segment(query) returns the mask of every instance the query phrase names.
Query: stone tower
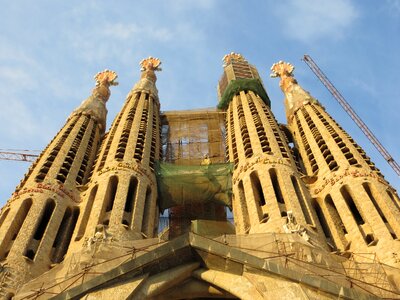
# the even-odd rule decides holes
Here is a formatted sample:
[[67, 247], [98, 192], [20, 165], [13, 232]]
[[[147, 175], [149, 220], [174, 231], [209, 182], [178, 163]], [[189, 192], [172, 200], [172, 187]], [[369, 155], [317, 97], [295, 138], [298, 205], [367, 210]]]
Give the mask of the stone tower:
[[308, 175], [309, 187], [314, 200], [313, 205], [319, 216], [326, 238], [339, 250], [348, 250], [361, 253], [377, 253], [379, 260], [388, 264], [399, 266], [397, 256], [400, 252], [400, 202], [395, 190], [386, 182], [379, 171], [366, 155], [362, 148], [348, 135], [310, 94], [299, 86], [297, 82], [293, 77], [293, 66], [284, 62], [273, 64], [271, 76], [277, 76], [281, 77], [280, 86], [285, 96], [285, 103], [288, 125], [296, 141]]
[[66, 254], [77, 219], [80, 214], [80, 197], [78, 188], [87, 182], [101, 138], [104, 132], [107, 112], [106, 103], [110, 95], [109, 86], [118, 84], [114, 80], [118, 77], [114, 72], [106, 70], [95, 76], [97, 84], [90, 97], [83, 102], [69, 117], [65, 124], [31, 167], [1, 212], [0, 225], [0, 260], [9, 267], [9, 271], [2, 279], [0, 297], [11, 298], [17, 286], [48, 270], [52, 264], [60, 262]]
[[322, 230], [312, 207], [309, 193], [298, 172], [299, 167], [286, 138], [270, 109], [270, 101], [266, 93], [256, 69], [251, 65], [239, 54], [232, 53], [224, 56], [224, 73], [219, 83], [218, 92], [220, 100], [219, 107], [226, 108], [226, 145], [228, 160], [234, 163], [233, 184], [233, 211], [237, 233], [249, 233], [284, 232], [290, 229], [284, 224], [297, 222], [304, 228], [310, 229], [310, 233], [318, 236]]
[[156, 79], [155, 71], [160, 70], [159, 66], [161, 62], [157, 59], [151, 57], [141, 62], [142, 71], [141, 78], [134, 86], [128, 95], [122, 109], [113, 122], [109, 131], [103, 140], [88, 188], [83, 196], [82, 212], [72, 239], [80, 245], [83, 237], [88, 238], [93, 236], [102, 225], [118, 240], [142, 239], [144, 237], [152, 237], [158, 228], [157, 188], [154, 172], [154, 162], [159, 159], [160, 151], [160, 125], [158, 92], [155, 85]]

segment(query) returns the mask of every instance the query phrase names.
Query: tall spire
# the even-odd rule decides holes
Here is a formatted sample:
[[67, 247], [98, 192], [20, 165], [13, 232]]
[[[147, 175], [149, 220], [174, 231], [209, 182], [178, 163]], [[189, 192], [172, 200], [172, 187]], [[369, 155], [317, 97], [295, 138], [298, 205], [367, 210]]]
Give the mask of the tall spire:
[[93, 168], [92, 177], [83, 200], [85, 208], [79, 220], [73, 239], [76, 243], [72, 246], [77, 250], [81, 248], [83, 238], [92, 238], [99, 226], [104, 228], [117, 239], [128, 240], [140, 239], [144, 236], [151, 237], [155, 234], [158, 222], [157, 189], [154, 168], [155, 161], [160, 160], [160, 131], [159, 102], [155, 85], [156, 79], [155, 71], [159, 71], [161, 62], [156, 58], [150, 57], [140, 62], [142, 74], [140, 79], [129, 93], [121, 110], [116, 117], [103, 141], [102, 146], [98, 154], [97, 164]]
[[116, 80], [118, 76], [115, 71], [105, 70], [96, 74], [94, 78], [96, 81], [96, 87], [92, 90], [92, 94], [85, 100], [82, 103], [79, 107], [75, 109], [69, 117], [69, 119], [78, 114], [89, 115], [96, 120], [99, 124], [102, 131], [104, 131], [105, 128], [107, 112], [106, 105], [111, 93], [109, 87], [118, 85], [118, 81], [117, 83]]
[[18, 286], [48, 270], [52, 264], [62, 261], [69, 247], [71, 239], [80, 211], [80, 188], [88, 182], [90, 171], [94, 162], [99, 144], [104, 131], [107, 111], [105, 104], [110, 95], [109, 85], [116, 85], [117, 74], [106, 69], [95, 76], [97, 84], [92, 93], [70, 116], [65, 124], [31, 167], [7, 203], [5, 208], [7, 219], [3, 217], [2, 226], [0, 230], [0, 260], [11, 266], [8, 270], [8, 278], [0, 276], [0, 298], [10, 299], [8, 295], [14, 293]]
[[310, 103], [316, 102], [318, 101], [314, 98], [298, 84], [297, 80], [293, 76], [294, 66], [286, 62], [280, 61], [272, 65], [271, 70], [272, 72], [270, 76], [273, 77], [280, 77], [281, 79], [279, 84], [285, 96], [285, 105], [287, 118], [290, 123], [293, 118], [294, 112], [305, 104]]

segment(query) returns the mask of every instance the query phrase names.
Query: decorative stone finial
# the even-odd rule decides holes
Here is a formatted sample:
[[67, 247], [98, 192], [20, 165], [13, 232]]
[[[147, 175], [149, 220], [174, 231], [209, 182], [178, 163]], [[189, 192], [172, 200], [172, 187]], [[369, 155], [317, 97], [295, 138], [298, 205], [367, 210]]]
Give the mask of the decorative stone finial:
[[290, 123], [293, 118], [293, 115], [295, 111], [304, 105], [311, 102], [318, 102], [312, 96], [299, 85], [297, 81], [293, 76], [294, 66], [286, 62], [280, 61], [272, 65], [270, 77], [280, 77], [280, 84], [281, 89], [285, 95], [285, 105], [287, 118]]
[[272, 73], [269, 75], [272, 77], [276, 77], [291, 76], [293, 75], [294, 67], [292, 64], [286, 62], [280, 61], [279, 62], [272, 65], [271, 69]]
[[93, 89], [92, 94], [95, 97], [99, 97], [105, 102], [107, 102], [110, 96], [110, 91], [109, 86], [114, 86], [118, 85], [118, 81], [117, 83], [116, 80], [118, 76], [116, 72], [107, 69], [103, 71], [98, 73], [93, 77], [96, 81], [96, 87]]
[[161, 71], [160, 67], [161, 63], [160, 59], [156, 58], [150, 56], [150, 57], [144, 59], [140, 62], [141, 70], [142, 71], [140, 80], [133, 86], [132, 93], [139, 90], [148, 91], [153, 94], [154, 97], [158, 98], [158, 93], [157, 89], [155, 85], [157, 78], [154, 71]]
[[223, 65], [224, 67], [228, 65], [231, 61], [232, 60], [241, 61], [245, 61], [244, 57], [240, 54], [238, 53], [232, 52], [224, 56], [222, 60], [223, 60], [224, 64]]
[[149, 58], [143, 59], [140, 63], [142, 73], [141, 75], [141, 79], [147, 79], [155, 83], [157, 79], [156, 74], [155, 76], [155, 71], [161, 71], [162, 69], [160, 68], [161, 62], [158, 58], [154, 58], [150, 56]]
[[94, 78], [96, 81], [96, 85], [114, 86], [118, 85], [118, 82], [114, 81], [116, 80], [118, 76], [116, 72], [107, 69], [105, 70], [97, 73], [94, 77]]
[[148, 58], [144, 59], [140, 62], [141, 70], [142, 71], [146, 71], [151, 70], [155, 71], [159, 71], [163, 70], [159, 67], [161, 64], [161, 63], [160, 59], [149, 56]]

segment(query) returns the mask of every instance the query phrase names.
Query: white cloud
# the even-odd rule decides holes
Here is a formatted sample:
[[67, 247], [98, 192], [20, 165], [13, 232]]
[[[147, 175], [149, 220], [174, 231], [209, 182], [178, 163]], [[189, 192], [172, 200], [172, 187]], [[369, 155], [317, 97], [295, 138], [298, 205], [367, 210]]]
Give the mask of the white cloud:
[[304, 0], [300, 1], [296, 0], [288, 0], [280, 3], [280, 6], [277, 11], [278, 18], [281, 22], [280, 26], [282, 26], [285, 34], [291, 38], [307, 43], [314, 42], [319, 39], [323, 38], [336, 39], [342, 38], [346, 31], [352, 24], [358, 16], [356, 9], [349, 0]]

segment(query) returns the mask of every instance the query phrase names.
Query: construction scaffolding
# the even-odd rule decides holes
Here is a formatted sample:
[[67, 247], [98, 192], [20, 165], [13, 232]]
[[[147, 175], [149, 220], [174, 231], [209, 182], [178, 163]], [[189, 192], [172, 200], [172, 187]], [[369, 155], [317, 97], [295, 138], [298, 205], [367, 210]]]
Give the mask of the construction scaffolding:
[[226, 220], [225, 206], [231, 207], [231, 180], [232, 166], [226, 162], [225, 153], [225, 112], [212, 108], [207, 109], [163, 112], [161, 116], [162, 127], [161, 131], [162, 151], [163, 162], [159, 163], [156, 170], [160, 199], [159, 203], [161, 210], [168, 209], [169, 220], [168, 224], [169, 228], [163, 228], [168, 234], [170, 239], [190, 230], [191, 220], [197, 219], [218, 220]]
[[207, 156], [211, 163], [225, 163], [225, 129], [224, 125], [225, 117], [225, 112], [217, 110], [213, 108], [209, 108], [204, 110], [198, 109], [196, 110], [163, 112], [161, 116], [162, 126], [162, 148], [164, 161], [180, 165], [200, 165]]

